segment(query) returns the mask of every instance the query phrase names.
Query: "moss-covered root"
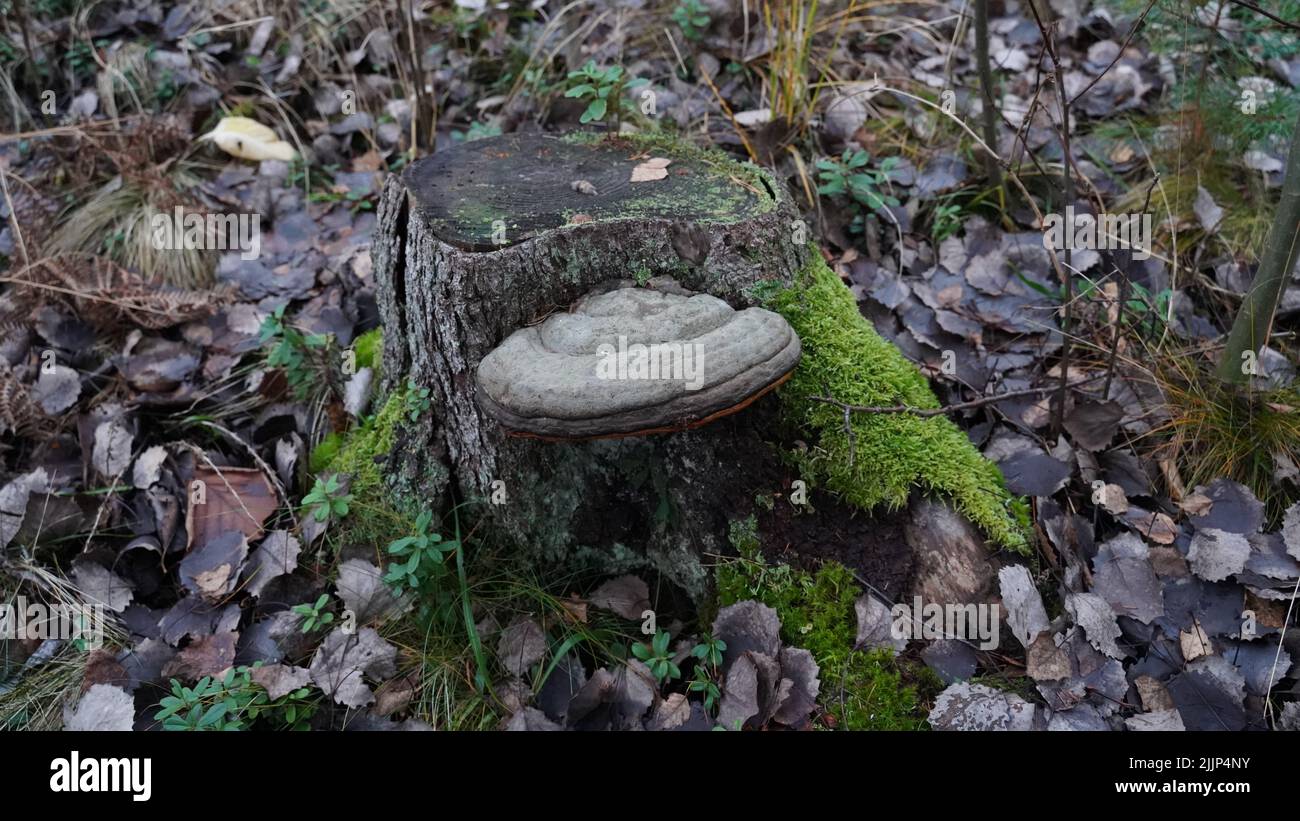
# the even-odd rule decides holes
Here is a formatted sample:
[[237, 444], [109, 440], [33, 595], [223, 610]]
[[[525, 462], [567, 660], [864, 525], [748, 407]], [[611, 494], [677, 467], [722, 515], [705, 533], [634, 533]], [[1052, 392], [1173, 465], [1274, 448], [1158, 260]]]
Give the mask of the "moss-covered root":
[[781, 390], [783, 406], [791, 419], [815, 436], [815, 446], [799, 457], [805, 476], [865, 510], [882, 503], [895, 508], [905, 504], [914, 485], [949, 496], [957, 508], [999, 545], [1022, 552], [1029, 549], [1024, 527], [1013, 513], [1017, 501], [1007, 491], [998, 468], [982, 456], [953, 422], [942, 416], [921, 417], [906, 413], [852, 415], [853, 443], [845, 430], [842, 410], [812, 398], [829, 394], [842, 402], [868, 406], [907, 405], [923, 409], [940, 406], [924, 377], [895, 347], [880, 337], [860, 312], [852, 294], [816, 252], [794, 287], [776, 293], [771, 306], [788, 320], [803, 340], [803, 359], [790, 380]]

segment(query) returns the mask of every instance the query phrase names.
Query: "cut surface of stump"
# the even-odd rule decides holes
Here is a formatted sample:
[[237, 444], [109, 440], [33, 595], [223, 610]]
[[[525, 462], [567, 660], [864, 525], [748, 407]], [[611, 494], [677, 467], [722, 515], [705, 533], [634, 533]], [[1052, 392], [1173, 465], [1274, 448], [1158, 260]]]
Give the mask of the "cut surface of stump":
[[[737, 222], [771, 209], [773, 198], [759, 178], [748, 182], [693, 154], [666, 157], [645, 146], [621, 140], [579, 142], [553, 137], [517, 134], [474, 141], [454, 150], [439, 153], [412, 164], [404, 175], [407, 187], [421, 207], [432, 231], [444, 242], [463, 250], [490, 251], [505, 245], [514, 245], [565, 225], [644, 217], [667, 217], [697, 224]], [[662, 166], [663, 178], [633, 182], [634, 177], [651, 176]]]
[[691, 295], [631, 287], [585, 296], [570, 313], [555, 314], [539, 325], [518, 330], [484, 358], [477, 371], [478, 403], [512, 434], [559, 439], [579, 439], [678, 431], [701, 425], [738, 411], [785, 380], [800, 359], [800, 340], [782, 316], [755, 306], [737, 312], [721, 299], [702, 294]]
[[[501, 500], [479, 508], [508, 541], [544, 560], [622, 570], [650, 564], [695, 595], [708, 581], [698, 556], [725, 550], [730, 498], [753, 497], [745, 462], [767, 452], [774, 399], [759, 398], [795, 366], [799, 341], [777, 315], [755, 309], [763, 288], [788, 286], [807, 260], [806, 230], [783, 188], [763, 171], [721, 155], [659, 138], [513, 135], [468, 142], [414, 163], [402, 177], [390, 177], [381, 198], [372, 252], [384, 338], [385, 389], [428, 388], [430, 411], [406, 427], [385, 468], [397, 491], [425, 499]], [[621, 334], [631, 342], [707, 341], [703, 385], [694, 393], [631, 378], [599, 387], [556, 356], [590, 357], [603, 344], [618, 345]], [[585, 437], [678, 428], [718, 419], [679, 433], [611, 439]], [[511, 433], [569, 439], [585, 441], [544, 441]]]

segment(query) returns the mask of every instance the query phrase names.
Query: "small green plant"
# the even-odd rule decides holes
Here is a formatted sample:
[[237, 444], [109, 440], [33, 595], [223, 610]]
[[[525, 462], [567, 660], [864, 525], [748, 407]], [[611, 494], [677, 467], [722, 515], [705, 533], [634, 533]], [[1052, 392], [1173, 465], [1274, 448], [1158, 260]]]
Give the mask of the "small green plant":
[[348, 205], [351, 213], [355, 215], [361, 211], [373, 210], [374, 206], [371, 194], [359, 190], [342, 188], [331, 188], [330, 190], [320, 191], [313, 191], [308, 198], [310, 202], [343, 203]]
[[431, 393], [430, 388], [420, 388], [413, 379], [408, 379], [406, 386], [407, 390], [404, 396], [404, 413], [411, 422], [416, 422], [431, 409], [430, 397]]
[[649, 644], [643, 643], [635, 643], [631, 649], [633, 656], [645, 663], [656, 678], [661, 683], [669, 680], [682, 677], [680, 669], [672, 660], [672, 654], [669, 647], [670, 635], [665, 631], [659, 630]]
[[693, 678], [688, 685], [688, 691], [703, 694], [704, 706], [707, 712], [712, 713], [720, 698], [721, 692], [712, 672], [706, 666], [699, 665], [695, 668]]
[[693, 678], [688, 684], [688, 691], [703, 694], [705, 711], [712, 713], [720, 697], [720, 689], [717, 682], [720, 678], [724, 652], [727, 646], [725, 641], [715, 638], [706, 632], [691, 651], [691, 656], [697, 660], [693, 673]]
[[686, 39], [696, 41], [701, 39], [711, 24], [711, 19], [708, 8], [699, 0], [681, 0], [674, 9], [671, 16], [672, 21], [678, 25]]
[[393, 561], [384, 579], [389, 585], [399, 589], [405, 586], [415, 591], [432, 572], [442, 572], [444, 568], [444, 559], [460, 547], [459, 539], [446, 540], [439, 534], [430, 532], [433, 514], [426, 510], [417, 517], [415, 534], [395, 540], [388, 545], [387, 552], [391, 555], [405, 558], [401, 561]]
[[162, 709], [153, 717], [163, 722], [163, 729], [169, 731], [231, 731], [243, 729], [243, 721], [230, 715], [232, 705], [226, 700], [215, 700], [224, 690], [222, 683], [205, 675], [193, 688], [185, 687], [175, 679], [171, 680], [172, 694], [161, 699], [159, 705]]
[[329, 600], [328, 594], [321, 594], [314, 603], [305, 603], [297, 605], [291, 608], [291, 612], [302, 617], [300, 628], [302, 633], [306, 634], [318, 629], [322, 629], [334, 621], [334, 614], [324, 610]]
[[722, 664], [723, 656], [727, 646], [725, 641], [714, 638], [708, 634], [701, 636], [701, 641], [693, 648], [691, 654], [703, 663], [716, 668]]
[[499, 124], [475, 121], [464, 131], [452, 131], [452, 138], [456, 141], [470, 142], [480, 139], [501, 135], [502, 131]]
[[954, 235], [960, 227], [961, 206], [954, 203], [938, 204], [933, 212], [932, 223], [932, 231], [935, 242], [940, 242]]
[[846, 149], [841, 158], [824, 158], [816, 163], [820, 182], [817, 191], [824, 196], [845, 196], [853, 202], [870, 210], [879, 210], [886, 206], [897, 207], [900, 203], [895, 197], [882, 193], [880, 189], [888, 184], [888, 174], [898, 163], [898, 157], [885, 158], [874, 171], [869, 167], [870, 157], [866, 151]]
[[[1154, 294], [1140, 283], [1130, 281], [1129, 286], [1131, 292], [1124, 302], [1123, 322], [1125, 327], [1148, 337], [1158, 336], [1165, 330], [1173, 292], [1167, 288]], [[1081, 303], [1093, 298], [1103, 301], [1108, 301], [1097, 282], [1081, 277], [1076, 277], [1069, 297]], [[1047, 285], [1034, 281], [1019, 270], [1015, 270], [1017, 278], [1028, 287], [1058, 303], [1064, 304], [1067, 299], [1067, 289], [1062, 285]]]
[[325, 523], [331, 519], [340, 520], [348, 515], [353, 496], [343, 490], [339, 474], [332, 474], [327, 478], [317, 477], [312, 489], [303, 500], [303, 508], [316, 522]]
[[83, 41], [77, 41], [72, 44], [65, 54], [64, 61], [75, 77], [78, 77], [93, 73], [96, 67], [91, 45]]
[[564, 97], [590, 100], [579, 120], [585, 124], [595, 121], [604, 121], [607, 115], [613, 113], [616, 127], [624, 111], [623, 93], [625, 89], [637, 87], [644, 84], [644, 80], [627, 81], [622, 66], [598, 67], [594, 60], [589, 60], [582, 68], [568, 74], [569, 87]]
[[320, 384], [320, 375], [328, 369], [327, 350], [332, 337], [326, 334], [305, 334], [284, 320], [285, 306], [281, 306], [265, 319], [261, 327], [260, 344], [270, 348], [266, 361], [268, 367], [283, 369], [294, 397], [304, 401], [311, 393], [314, 386]]
[[1152, 337], [1163, 333], [1170, 313], [1170, 302], [1173, 297], [1173, 290], [1166, 288], [1154, 294], [1140, 283], [1133, 282], [1129, 283], [1133, 295], [1125, 302], [1125, 307], [1130, 317], [1129, 322], [1133, 323], [1138, 331]]
[[171, 680], [171, 694], [160, 701], [155, 719], [163, 722], [162, 727], [165, 731], [234, 731], [246, 729], [248, 723], [267, 716], [280, 729], [305, 730], [317, 707], [308, 697], [312, 688], [299, 688], [277, 699], [271, 699], [266, 690], [252, 680], [252, 672], [263, 665], [260, 661], [251, 666], [243, 666], [227, 671], [225, 678], [203, 677], [192, 688], [183, 686], [176, 678]]

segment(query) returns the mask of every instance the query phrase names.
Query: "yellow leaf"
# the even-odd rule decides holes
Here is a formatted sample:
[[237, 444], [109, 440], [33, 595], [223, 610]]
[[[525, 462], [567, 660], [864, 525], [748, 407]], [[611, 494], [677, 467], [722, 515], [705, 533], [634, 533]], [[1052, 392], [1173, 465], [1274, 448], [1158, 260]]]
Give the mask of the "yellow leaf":
[[213, 130], [199, 139], [212, 140], [223, 152], [238, 158], [257, 161], [268, 160], [279, 160], [287, 162], [294, 159], [296, 152], [290, 144], [279, 139], [272, 129], [252, 119], [243, 117], [224, 117]]

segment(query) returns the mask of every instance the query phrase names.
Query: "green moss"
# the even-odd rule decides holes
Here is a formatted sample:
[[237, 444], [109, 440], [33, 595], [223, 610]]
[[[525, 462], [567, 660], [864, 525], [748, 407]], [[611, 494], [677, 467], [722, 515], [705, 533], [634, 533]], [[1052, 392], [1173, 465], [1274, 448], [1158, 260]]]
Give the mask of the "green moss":
[[982, 456], [958, 427], [944, 416], [921, 417], [904, 413], [852, 415], [852, 440], [846, 432], [841, 408], [812, 399], [827, 394], [843, 402], [867, 406], [906, 405], [924, 409], [940, 406], [922, 374], [893, 346], [881, 338], [860, 312], [853, 296], [815, 250], [795, 286], [776, 293], [769, 304], [789, 321], [803, 341], [803, 357], [791, 380], [780, 390], [786, 416], [816, 438], [813, 446], [796, 457], [806, 478], [836, 493], [866, 511], [881, 503], [893, 509], [905, 504], [914, 487], [949, 496], [957, 508], [999, 545], [1026, 553], [1029, 543], [998, 468]]
[[356, 357], [356, 364], [357, 368], [370, 367], [374, 372], [374, 384], [379, 385], [380, 381], [383, 353], [383, 342], [382, 329], [377, 327], [358, 336], [354, 341], [352, 347]]
[[783, 564], [769, 565], [759, 551], [755, 518], [746, 520], [732, 523], [730, 536], [741, 557], [719, 564], [716, 575], [720, 606], [754, 598], [776, 610], [781, 620], [783, 641], [810, 650], [820, 668], [821, 702], [832, 717], [835, 728], [855, 730], [923, 730], [928, 702], [943, 686], [926, 667], [895, 658], [887, 651], [855, 651], [856, 621], [854, 602], [862, 593], [849, 569], [830, 561], [813, 574]]
[[351, 512], [340, 524], [338, 533], [342, 541], [384, 547], [390, 540], [413, 532], [415, 517], [419, 511], [408, 508], [388, 486], [383, 475], [381, 460], [393, 449], [396, 439], [396, 429], [405, 408], [405, 390], [399, 390], [390, 394], [378, 412], [367, 418], [357, 427], [344, 436], [333, 434], [322, 441], [312, 453], [308, 462], [314, 474], [341, 473], [351, 477], [350, 491], [354, 498]]
[[[720, 222], [735, 222], [734, 209], [727, 207], [734, 201], [749, 204], [748, 198], [740, 197], [736, 184], [737, 180], [758, 192], [782, 190], [762, 168], [749, 162], [741, 162], [719, 149], [701, 147], [666, 133], [619, 134], [616, 138], [597, 132], [573, 132], [562, 137], [569, 142], [584, 144], [613, 140], [630, 144], [644, 152], [660, 152], [680, 159], [698, 162], [710, 169], [716, 184], [701, 190], [701, 196], [714, 203]], [[665, 209], [681, 205], [676, 201], [660, 202], [656, 200], [656, 192], [648, 189], [645, 194], [619, 206], [632, 211], [660, 212]], [[761, 196], [751, 213], [763, 213], [776, 206], [776, 202], [771, 196]], [[696, 203], [694, 207], [701, 211], [705, 207]], [[697, 217], [696, 222], [709, 222]]]
[[325, 472], [331, 472], [330, 467], [347, 441], [345, 435], [337, 432], [331, 432], [311, 451], [309, 458], [309, 470], [313, 475]]
[[[312, 474], [318, 474], [326, 472], [346, 472], [333, 464], [344, 447], [349, 444], [355, 449], [362, 441], [356, 438], [358, 433], [368, 437], [373, 427], [374, 416], [363, 422], [357, 431], [345, 433], [333, 432], [327, 435], [312, 451], [309, 456], [309, 469]], [[376, 328], [357, 336], [350, 347], [355, 357], [355, 364], [357, 369], [369, 367], [373, 370], [373, 384], [379, 384], [381, 375], [380, 369], [382, 365], [382, 329]], [[354, 462], [357, 455], [351, 454], [347, 459]]]

